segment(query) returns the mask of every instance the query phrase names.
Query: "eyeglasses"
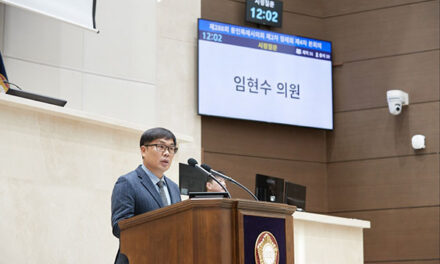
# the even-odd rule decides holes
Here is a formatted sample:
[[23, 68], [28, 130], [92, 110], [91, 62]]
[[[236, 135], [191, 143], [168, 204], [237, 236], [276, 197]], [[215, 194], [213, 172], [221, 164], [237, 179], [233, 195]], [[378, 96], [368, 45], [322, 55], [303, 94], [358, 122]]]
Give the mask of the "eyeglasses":
[[177, 153], [178, 149], [178, 147], [173, 146], [169, 146], [162, 144], [147, 144], [143, 146], [149, 147], [147, 146], [154, 146], [156, 150], [156, 151], [161, 152], [165, 152], [165, 150], [169, 150], [167, 151], [171, 154], [173, 154]]

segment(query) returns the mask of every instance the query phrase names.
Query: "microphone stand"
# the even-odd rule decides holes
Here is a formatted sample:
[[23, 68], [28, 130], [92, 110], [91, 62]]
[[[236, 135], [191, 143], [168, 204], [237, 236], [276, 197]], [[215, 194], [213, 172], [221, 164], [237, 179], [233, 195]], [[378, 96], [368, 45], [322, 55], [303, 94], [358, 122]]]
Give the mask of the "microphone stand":
[[210, 172], [206, 170], [198, 164], [198, 162], [194, 159], [190, 158], [188, 161], [188, 165], [195, 167], [212, 179], [221, 186], [226, 193], [227, 193], [229, 199], [231, 196], [229, 192], [226, 187], [217, 180], [215, 176], [213, 176]]
[[235, 184], [244, 190], [248, 193], [257, 201], [258, 201], [258, 198], [247, 188], [241, 184], [230, 177], [223, 174], [219, 172], [214, 170], [207, 165], [206, 164], [202, 164], [203, 169], [204, 169], [208, 172], [212, 172], [218, 176], [219, 176]]
[[229, 192], [226, 187], [217, 180], [216, 177], [212, 175], [212, 174], [208, 172], [208, 174], [207, 175], [213, 180], [220, 185], [227, 194], [229, 199], [230, 197], [231, 199], [231, 196]]

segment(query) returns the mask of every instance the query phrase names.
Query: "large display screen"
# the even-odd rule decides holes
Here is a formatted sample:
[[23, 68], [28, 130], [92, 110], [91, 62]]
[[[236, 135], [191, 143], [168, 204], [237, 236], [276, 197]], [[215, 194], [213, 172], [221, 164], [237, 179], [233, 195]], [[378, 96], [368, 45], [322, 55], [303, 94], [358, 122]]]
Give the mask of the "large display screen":
[[198, 111], [200, 115], [214, 116], [267, 122], [327, 129], [333, 129], [332, 78], [331, 47], [330, 42], [234, 25], [199, 19], [198, 24]]

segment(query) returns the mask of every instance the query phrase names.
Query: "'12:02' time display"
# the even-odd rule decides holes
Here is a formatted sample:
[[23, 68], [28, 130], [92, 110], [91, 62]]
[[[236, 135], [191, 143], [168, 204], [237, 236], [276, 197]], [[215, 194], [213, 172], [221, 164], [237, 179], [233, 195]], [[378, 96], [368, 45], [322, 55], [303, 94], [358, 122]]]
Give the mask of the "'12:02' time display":
[[222, 37], [224, 37], [220, 34], [208, 32], [202, 32], [202, 39], [210, 41], [218, 42], [222, 42]]
[[261, 20], [266, 20], [270, 22], [277, 23], [278, 23], [278, 13], [277, 11], [265, 10], [258, 8], [253, 7], [250, 9], [251, 13], [251, 17], [254, 18]]
[[263, 25], [275, 27], [281, 27], [282, 22], [283, 2], [276, 0], [246, 0], [246, 21]]

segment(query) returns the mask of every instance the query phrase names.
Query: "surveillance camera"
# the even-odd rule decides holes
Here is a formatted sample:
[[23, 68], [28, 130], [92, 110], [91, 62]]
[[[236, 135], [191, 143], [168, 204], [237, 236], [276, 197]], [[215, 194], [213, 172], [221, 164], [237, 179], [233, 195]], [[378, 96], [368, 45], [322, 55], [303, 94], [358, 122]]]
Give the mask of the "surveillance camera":
[[398, 115], [402, 112], [402, 107], [409, 104], [409, 101], [408, 94], [400, 90], [391, 90], [387, 91], [387, 100], [390, 113], [394, 115]]

